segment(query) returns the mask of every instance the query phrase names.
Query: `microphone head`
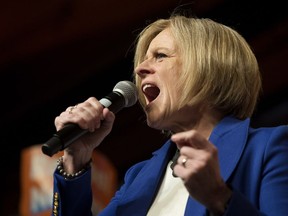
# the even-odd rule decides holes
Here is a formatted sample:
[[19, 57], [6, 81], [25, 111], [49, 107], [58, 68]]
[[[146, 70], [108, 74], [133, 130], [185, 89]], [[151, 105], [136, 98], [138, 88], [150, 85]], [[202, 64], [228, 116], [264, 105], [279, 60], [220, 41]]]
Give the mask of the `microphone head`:
[[133, 82], [129, 81], [121, 81], [117, 83], [113, 89], [113, 92], [117, 92], [121, 94], [124, 97], [125, 101], [125, 107], [129, 107], [133, 105], [137, 102], [138, 98], [138, 94], [136, 86]]

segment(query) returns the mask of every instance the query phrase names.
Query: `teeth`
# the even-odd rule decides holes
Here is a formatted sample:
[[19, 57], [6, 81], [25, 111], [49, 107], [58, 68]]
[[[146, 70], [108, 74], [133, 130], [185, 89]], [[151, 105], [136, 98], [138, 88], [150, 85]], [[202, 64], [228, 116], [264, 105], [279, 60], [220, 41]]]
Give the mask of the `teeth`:
[[144, 93], [146, 89], [150, 87], [152, 87], [152, 85], [150, 84], [145, 84], [143, 87], [143, 89]]

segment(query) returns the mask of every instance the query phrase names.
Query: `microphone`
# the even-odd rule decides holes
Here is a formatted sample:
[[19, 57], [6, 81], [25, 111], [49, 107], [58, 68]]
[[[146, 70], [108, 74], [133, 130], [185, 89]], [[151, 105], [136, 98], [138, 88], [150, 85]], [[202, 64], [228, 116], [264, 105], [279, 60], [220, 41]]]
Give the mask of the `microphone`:
[[[125, 107], [129, 107], [137, 103], [138, 98], [137, 89], [133, 82], [127, 81], [119, 81], [115, 86], [112, 92], [100, 100], [98, 101], [105, 107], [106, 107], [115, 114]], [[88, 132], [88, 130], [85, 130], [79, 127], [77, 124], [70, 123], [67, 124], [61, 129], [54, 134], [46, 143], [42, 145], [42, 152], [50, 157], [60, 151], [63, 150], [80, 137]]]

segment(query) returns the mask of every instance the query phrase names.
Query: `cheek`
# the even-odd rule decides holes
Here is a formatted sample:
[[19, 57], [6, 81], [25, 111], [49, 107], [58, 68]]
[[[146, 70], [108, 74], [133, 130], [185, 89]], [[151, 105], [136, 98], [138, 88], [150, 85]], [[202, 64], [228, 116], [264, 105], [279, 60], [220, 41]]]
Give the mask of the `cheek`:
[[174, 106], [176, 105], [177, 106], [179, 105], [179, 101], [181, 100], [183, 92], [181, 88], [180, 90], [178, 84], [177, 86], [178, 79], [176, 78], [172, 79], [171, 78], [170, 84], [166, 87], [168, 87], [168, 91], [170, 96], [169, 95], [172, 105]]
[[175, 104], [179, 103], [177, 102], [181, 96], [179, 93], [179, 92], [176, 87], [175, 82], [173, 82], [173, 79], [171, 83], [167, 85], [167, 97], [168, 97], [170, 102], [169, 103], [171, 107], [172, 105], [172, 108]]

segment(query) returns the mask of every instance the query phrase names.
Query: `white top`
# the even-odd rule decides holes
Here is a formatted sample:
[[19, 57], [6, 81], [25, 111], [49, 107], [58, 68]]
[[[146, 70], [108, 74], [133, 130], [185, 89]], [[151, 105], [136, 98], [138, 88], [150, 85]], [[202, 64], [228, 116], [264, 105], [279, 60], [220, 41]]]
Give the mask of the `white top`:
[[181, 178], [172, 176], [172, 170], [170, 167], [172, 161], [168, 163], [168, 164], [165, 175], [162, 182], [161, 186], [155, 199], [151, 207], [148, 212], [147, 216], [183, 216], [185, 211], [186, 205], [188, 198], [189, 194], [184, 185], [181, 179]]

